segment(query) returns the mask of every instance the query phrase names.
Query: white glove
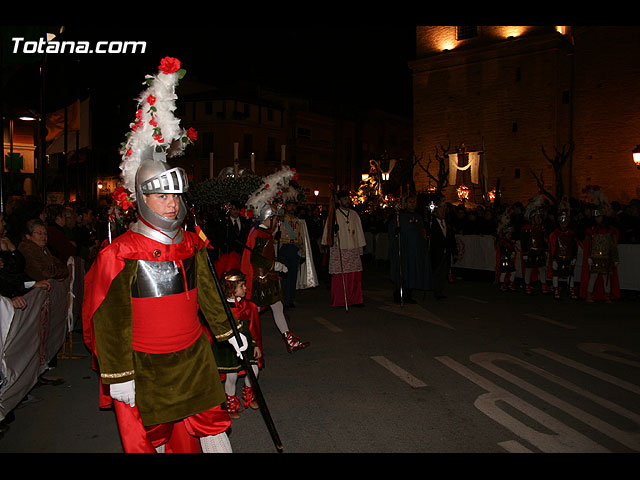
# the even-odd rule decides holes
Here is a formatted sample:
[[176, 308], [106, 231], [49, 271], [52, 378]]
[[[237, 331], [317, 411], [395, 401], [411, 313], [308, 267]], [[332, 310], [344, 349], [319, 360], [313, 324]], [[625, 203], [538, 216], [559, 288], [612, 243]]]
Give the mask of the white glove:
[[242, 354], [241, 352], [246, 350], [248, 345], [247, 340], [247, 339], [242, 333], [238, 333], [242, 341], [242, 346], [239, 347], [235, 336], [232, 336], [228, 341], [234, 348], [238, 357], [242, 359]]
[[280, 262], [276, 261], [274, 265], [274, 270], [277, 272], [287, 273], [288, 272], [288, 268], [283, 264]]
[[110, 394], [113, 399], [121, 402], [128, 403], [131, 407], [135, 406], [135, 380], [131, 380], [122, 383], [112, 384], [110, 386]]

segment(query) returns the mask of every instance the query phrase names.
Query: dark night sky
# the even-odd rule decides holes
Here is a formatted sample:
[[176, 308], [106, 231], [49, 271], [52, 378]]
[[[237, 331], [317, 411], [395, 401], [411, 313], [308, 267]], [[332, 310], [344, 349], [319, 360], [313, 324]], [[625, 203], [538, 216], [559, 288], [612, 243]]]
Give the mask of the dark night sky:
[[407, 63], [415, 57], [415, 25], [307, 25], [303, 27], [259, 27], [231, 28], [218, 26], [169, 29], [169, 33], [159, 33], [159, 29], [138, 28], [130, 29], [69, 25], [63, 38], [93, 42], [99, 40], [135, 40], [148, 42], [146, 54], [80, 55], [49, 55], [50, 102], [55, 103], [91, 89], [130, 89], [136, 96], [146, 73], [156, 73], [159, 60], [166, 55], [180, 58], [189, 78], [198, 78], [220, 84], [238, 79], [250, 79], [286, 92], [305, 94], [406, 113], [411, 112], [411, 73]]

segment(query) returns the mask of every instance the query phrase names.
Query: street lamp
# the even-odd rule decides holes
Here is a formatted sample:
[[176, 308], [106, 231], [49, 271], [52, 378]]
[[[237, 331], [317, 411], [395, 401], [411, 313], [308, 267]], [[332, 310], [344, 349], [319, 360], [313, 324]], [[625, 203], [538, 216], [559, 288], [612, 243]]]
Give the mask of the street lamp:
[[632, 152], [633, 156], [633, 160], [637, 168], [640, 169], [640, 145], [637, 145], [633, 151]]
[[315, 189], [313, 193], [314, 193], [315, 199], [315, 204], [317, 207], [318, 203], [318, 199], [319, 191], [318, 189]]

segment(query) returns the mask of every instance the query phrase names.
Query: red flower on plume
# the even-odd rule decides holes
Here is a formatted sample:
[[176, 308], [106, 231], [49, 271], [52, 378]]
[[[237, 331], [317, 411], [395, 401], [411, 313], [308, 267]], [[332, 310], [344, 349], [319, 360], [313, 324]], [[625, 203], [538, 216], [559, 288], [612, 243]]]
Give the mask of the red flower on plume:
[[159, 68], [160, 71], [166, 74], [174, 73], [180, 70], [181, 65], [179, 60], [175, 58], [171, 57], [164, 57], [161, 61]]
[[162, 143], [164, 142], [164, 138], [159, 134], [157, 134], [153, 137], [158, 143]]
[[122, 186], [118, 186], [114, 191], [112, 195], [113, 200], [122, 208], [126, 210], [133, 207], [133, 203], [130, 197], [130, 192]]
[[156, 101], [156, 97], [152, 95], [149, 95], [146, 100], [150, 105], [154, 105]]
[[299, 177], [299, 174], [296, 173], [292, 178], [293, 180], [297, 181]]
[[249, 218], [253, 218], [254, 215], [253, 210], [249, 209], [246, 212], [246, 217]]
[[195, 142], [197, 139], [198, 133], [194, 128], [190, 127], [187, 131], [187, 136], [191, 142]]
[[158, 124], [156, 120], [154, 119], [156, 118], [152, 118], [149, 122], [150, 125], [154, 127], [156, 127]]

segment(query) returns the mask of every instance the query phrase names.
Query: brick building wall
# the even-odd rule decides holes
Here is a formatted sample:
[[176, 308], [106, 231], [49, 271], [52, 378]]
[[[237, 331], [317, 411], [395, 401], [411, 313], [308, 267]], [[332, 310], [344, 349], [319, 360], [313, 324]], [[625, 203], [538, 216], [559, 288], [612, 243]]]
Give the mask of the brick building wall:
[[[464, 143], [466, 150], [482, 150], [488, 167], [487, 191], [495, 187], [499, 179], [503, 198], [505, 202], [527, 201], [539, 191], [533, 172], [544, 179], [544, 187], [555, 194], [555, 178], [551, 166], [544, 158], [542, 148], [552, 157], [555, 149], [567, 148], [572, 140], [575, 144], [574, 154], [563, 170], [564, 191], [580, 198], [582, 188], [587, 184], [596, 183], [602, 186], [610, 199], [628, 200], [637, 196], [639, 174], [631, 160], [631, 151], [640, 140], [638, 129], [638, 67], [631, 52], [640, 53], [638, 46], [638, 28], [598, 27], [572, 28], [573, 37], [559, 32], [553, 27], [478, 27], [474, 37], [456, 40], [458, 32], [455, 26], [423, 26], [416, 29], [417, 59], [411, 64], [414, 74], [414, 152], [423, 157], [423, 166], [437, 147], [450, 145], [452, 152]], [[430, 183], [425, 173], [416, 167], [414, 174], [417, 188], [427, 188]], [[454, 185], [444, 190], [448, 201], [457, 200]], [[457, 173], [457, 183], [470, 184], [469, 174]]]
[[631, 199], [640, 197], [640, 172], [632, 162], [631, 152], [640, 142], [640, 27], [613, 26], [609, 27], [585, 27], [574, 29], [575, 43], [575, 126], [574, 133], [576, 145], [573, 174], [578, 192], [585, 184], [600, 184], [610, 199], [626, 203]]

